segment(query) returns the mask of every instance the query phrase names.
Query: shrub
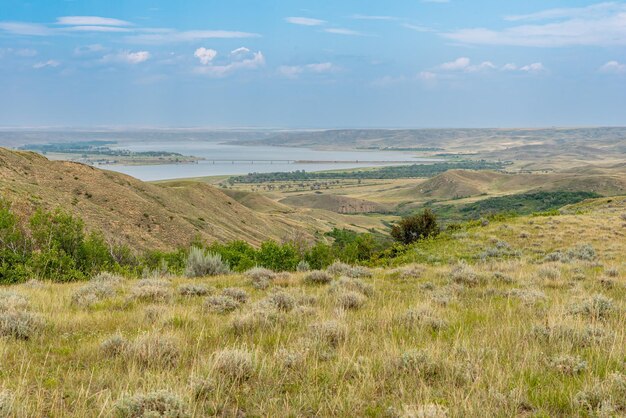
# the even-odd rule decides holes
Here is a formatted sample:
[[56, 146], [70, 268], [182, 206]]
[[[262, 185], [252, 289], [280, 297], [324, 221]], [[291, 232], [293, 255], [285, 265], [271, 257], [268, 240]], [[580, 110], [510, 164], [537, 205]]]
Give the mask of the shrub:
[[152, 333], [139, 336], [133, 343], [130, 348], [130, 353], [133, 359], [143, 366], [148, 367], [171, 367], [176, 365], [180, 356], [179, 342], [175, 337], [165, 334]]
[[225, 377], [237, 380], [245, 380], [251, 377], [254, 371], [254, 356], [250, 351], [243, 349], [224, 349], [214, 354], [214, 358], [213, 369]]
[[574, 402], [577, 407], [582, 407], [594, 416], [617, 416], [621, 416], [620, 412], [626, 411], [626, 375], [616, 372], [610, 374], [603, 380], [594, 382], [590, 385], [576, 394]]
[[578, 302], [570, 306], [570, 313], [577, 315], [584, 316], [596, 320], [600, 320], [608, 318], [613, 313], [615, 309], [612, 299], [600, 294], [596, 294], [589, 298]]
[[342, 275], [348, 275], [352, 268], [353, 267], [345, 263], [339, 261], [335, 261], [334, 263], [329, 266], [326, 270], [326, 272], [330, 274], [335, 276]]
[[310, 271], [310, 265], [307, 261], [303, 260], [301, 260], [298, 264], [296, 268], [297, 271], [300, 272], [305, 272]]
[[349, 269], [346, 273], [347, 276], [353, 278], [370, 277], [372, 276], [372, 272], [368, 268], [361, 266], [354, 266]]
[[440, 231], [437, 222], [436, 217], [430, 209], [425, 209], [422, 213], [406, 217], [393, 226], [391, 232], [391, 236], [397, 241], [403, 244], [410, 244], [418, 240], [432, 237], [438, 235]]
[[303, 280], [305, 284], [312, 284], [321, 285], [330, 283], [332, 281], [332, 277], [329, 273], [322, 271], [316, 270], [306, 274]]
[[537, 273], [539, 277], [543, 279], [556, 280], [560, 278], [561, 276], [561, 270], [553, 266], [547, 266], [539, 269]]
[[277, 291], [270, 294], [265, 300], [265, 302], [281, 311], [291, 311], [296, 305], [296, 300], [294, 296], [288, 293], [281, 291]]
[[365, 282], [359, 279], [345, 277], [341, 277], [338, 281], [335, 282], [331, 285], [330, 292], [334, 292], [343, 289], [358, 292], [366, 296], [371, 296], [374, 292], [374, 288], [372, 285]]
[[39, 316], [29, 312], [10, 310], [8, 311], [0, 312], [0, 336], [13, 337], [17, 339], [28, 340], [38, 331], [43, 327], [43, 321]]
[[587, 369], [587, 362], [579, 357], [575, 357], [568, 355], [565, 355], [552, 358], [549, 363], [551, 367], [557, 371], [562, 374], [569, 375], [574, 375], [579, 374], [583, 372]]
[[348, 329], [346, 325], [335, 320], [329, 320], [320, 323], [312, 324], [310, 328], [313, 337], [316, 341], [330, 345], [332, 347], [337, 347], [346, 340], [348, 333]]
[[188, 283], [180, 285], [178, 289], [178, 293], [182, 296], [188, 297], [203, 296], [207, 295], [213, 291], [213, 289], [203, 284]]
[[446, 328], [448, 326], [448, 322], [438, 316], [429, 309], [425, 307], [413, 308], [408, 310], [400, 319], [401, 324], [408, 328], [414, 328], [425, 327], [430, 329], [433, 331], [439, 331]]
[[547, 296], [542, 292], [538, 290], [534, 289], [513, 289], [508, 292], [508, 296], [514, 297], [520, 300], [524, 305], [531, 306], [536, 304], [547, 300]]
[[595, 249], [591, 245], [587, 244], [583, 244], [572, 249], [568, 250], [567, 254], [570, 258], [588, 261], [592, 261], [596, 259], [597, 255]]
[[123, 336], [119, 334], [115, 334], [102, 342], [100, 346], [100, 350], [108, 357], [116, 357], [127, 353], [130, 347], [130, 343]]
[[228, 274], [230, 271], [228, 264], [223, 261], [221, 255], [208, 252], [206, 252], [202, 249], [197, 247], [192, 247], [189, 254], [186, 265], [185, 274], [188, 277], [192, 277], [213, 276], [217, 275]]
[[137, 300], [159, 303], [157, 302], [166, 302], [172, 299], [173, 293], [169, 281], [161, 279], [140, 279], [131, 290], [131, 297]]
[[451, 280], [455, 283], [470, 286], [474, 286], [479, 284], [479, 278], [477, 274], [472, 267], [463, 261], [459, 261], [455, 267], [451, 270], [450, 275]]
[[296, 269], [296, 267], [300, 260], [300, 256], [295, 246], [291, 243], [279, 244], [273, 241], [265, 241], [261, 246], [257, 252], [256, 257], [259, 265], [277, 271], [292, 271]]
[[213, 379], [208, 377], [203, 378], [196, 378], [192, 379], [190, 383], [191, 389], [194, 399], [199, 400], [206, 399], [215, 393], [216, 385]]
[[217, 296], [211, 296], [205, 299], [203, 307], [206, 311], [211, 312], [222, 314], [229, 313], [239, 308], [240, 304], [238, 301], [228, 296], [221, 295]]
[[276, 274], [271, 270], [264, 268], [260, 267], [256, 267], [249, 270], [244, 274], [248, 277], [253, 287], [257, 289], [266, 289], [275, 278]]
[[112, 285], [116, 285], [121, 284], [124, 280], [124, 278], [118, 275], [113, 274], [108, 272], [101, 272], [90, 279], [91, 282], [106, 283]]
[[24, 296], [14, 292], [9, 291], [0, 292], [0, 312], [11, 311], [18, 311], [27, 310], [29, 307], [29, 303], [28, 299]]
[[176, 395], [170, 392], [162, 390], [162, 391], [153, 392], [146, 394], [140, 394], [123, 398], [115, 403], [114, 410], [116, 416], [122, 418], [162, 417], [173, 418], [186, 418], [191, 416], [185, 403]]
[[14, 394], [10, 391], [6, 389], [0, 389], [0, 417], [8, 417], [13, 416]]
[[444, 371], [443, 369], [444, 365], [440, 362], [437, 361], [425, 352], [420, 350], [413, 350], [402, 353], [395, 361], [396, 369], [401, 372], [415, 375], [427, 381], [431, 382], [442, 375]]
[[239, 315], [234, 318], [231, 323], [231, 327], [235, 333], [239, 335], [250, 332], [253, 332], [260, 329], [265, 330], [269, 329], [281, 320], [282, 318], [275, 308], [259, 306], [252, 310]]
[[232, 287], [230, 288], [226, 288], [222, 291], [222, 295], [225, 296], [229, 297], [237, 301], [242, 304], [246, 303], [247, 302], [249, 297], [247, 293], [244, 289]]
[[352, 291], [341, 291], [335, 296], [337, 305], [344, 309], [348, 309], [353, 310], [358, 309], [364, 305], [366, 301], [366, 299], [364, 295], [358, 292]]
[[77, 289], [72, 295], [71, 300], [73, 304], [82, 307], [88, 307], [95, 303], [115, 295], [116, 291], [112, 284], [102, 281], [94, 281]]

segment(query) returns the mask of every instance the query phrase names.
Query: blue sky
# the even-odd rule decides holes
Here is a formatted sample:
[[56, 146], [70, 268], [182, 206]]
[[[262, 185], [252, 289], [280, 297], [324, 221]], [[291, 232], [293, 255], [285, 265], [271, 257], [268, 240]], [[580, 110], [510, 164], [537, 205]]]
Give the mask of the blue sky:
[[395, 0], [391, 1], [327, 0], [205, 1], [126, 0], [91, 1], [77, 0], [0, 0], [0, 126], [161, 126], [326, 128], [343, 127], [490, 127], [626, 125], [626, 2], [507, 0]]

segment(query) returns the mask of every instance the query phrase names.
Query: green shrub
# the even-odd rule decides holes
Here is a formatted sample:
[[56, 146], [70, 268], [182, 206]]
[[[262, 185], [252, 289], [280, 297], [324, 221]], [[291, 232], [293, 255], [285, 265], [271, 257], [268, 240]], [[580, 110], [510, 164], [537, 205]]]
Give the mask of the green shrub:
[[418, 240], [438, 235], [440, 231], [434, 213], [429, 209], [425, 209], [422, 213], [403, 218], [402, 220], [392, 227], [391, 234], [395, 240], [404, 244], [410, 244]]

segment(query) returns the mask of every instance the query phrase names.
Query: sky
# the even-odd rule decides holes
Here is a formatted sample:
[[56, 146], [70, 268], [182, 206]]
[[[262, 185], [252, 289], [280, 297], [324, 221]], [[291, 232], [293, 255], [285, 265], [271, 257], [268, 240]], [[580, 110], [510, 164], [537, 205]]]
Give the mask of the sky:
[[626, 126], [626, 1], [600, 2], [577, 0], [315, 0], [187, 0], [183, 1], [151, 0], [0, 0], [0, 126], [143, 127], [391, 128], [601, 126]]

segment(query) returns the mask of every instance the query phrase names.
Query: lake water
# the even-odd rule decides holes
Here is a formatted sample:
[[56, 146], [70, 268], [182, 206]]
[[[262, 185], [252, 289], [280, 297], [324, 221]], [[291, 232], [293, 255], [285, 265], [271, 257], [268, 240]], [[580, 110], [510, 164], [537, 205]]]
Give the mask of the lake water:
[[[406, 161], [430, 162], [439, 160], [417, 157], [415, 153], [390, 151], [329, 151], [300, 148], [264, 146], [240, 146], [233, 143], [225, 143], [214, 141], [180, 141], [173, 142], [144, 141], [140, 142], [119, 142], [115, 147], [135, 151], [166, 151], [206, 158], [196, 164], [173, 164], [140, 166], [134, 165], [101, 165], [100, 168], [127, 174], [145, 181], [208, 176], [274, 172], [286, 172], [298, 170], [317, 171], [388, 165], [406, 164]], [[346, 161], [342, 163], [315, 162], [311, 163], [298, 163], [293, 161]], [[292, 161], [271, 161], [275, 159]]]

